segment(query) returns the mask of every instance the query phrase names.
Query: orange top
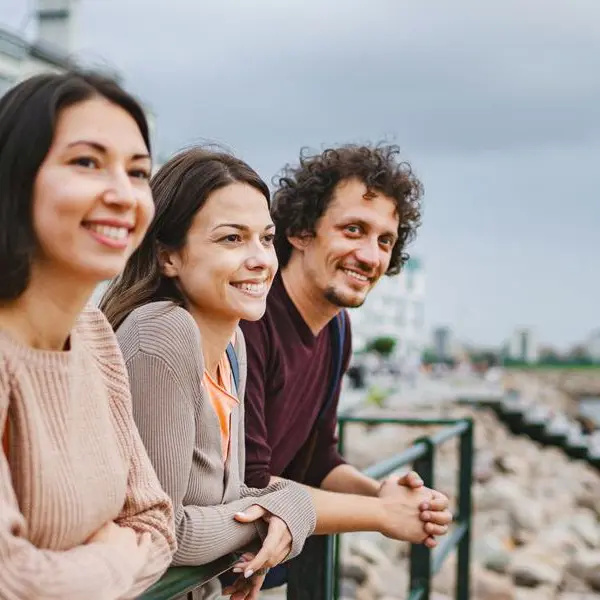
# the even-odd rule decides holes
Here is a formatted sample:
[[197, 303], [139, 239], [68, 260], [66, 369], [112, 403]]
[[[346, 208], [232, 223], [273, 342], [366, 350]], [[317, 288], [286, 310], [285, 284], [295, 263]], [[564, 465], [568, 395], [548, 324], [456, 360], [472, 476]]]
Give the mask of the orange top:
[[204, 385], [219, 421], [221, 436], [221, 441], [223, 460], [226, 461], [228, 456], [230, 439], [230, 433], [231, 413], [233, 409], [239, 402], [232, 387], [232, 376], [230, 363], [226, 353], [223, 354], [217, 368], [217, 382], [205, 370], [203, 378]]

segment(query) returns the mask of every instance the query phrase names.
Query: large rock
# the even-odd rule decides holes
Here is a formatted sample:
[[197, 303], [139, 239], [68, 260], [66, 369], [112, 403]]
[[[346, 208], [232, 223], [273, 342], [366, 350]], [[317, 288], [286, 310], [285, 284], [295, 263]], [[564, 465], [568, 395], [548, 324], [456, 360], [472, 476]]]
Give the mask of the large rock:
[[474, 566], [471, 572], [471, 597], [480, 600], [514, 600], [516, 591], [513, 582], [507, 577]]
[[561, 582], [566, 565], [566, 559], [547, 549], [542, 547], [529, 546], [513, 554], [512, 560], [509, 571], [512, 576], [514, 581], [517, 586], [525, 587], [552, 586], [556, 588]]
[[581, 552], [571, 560], [568, 566], [568, 572], [578, 578], [586, 582], [593, 590], [600, 591], [600, 550]]

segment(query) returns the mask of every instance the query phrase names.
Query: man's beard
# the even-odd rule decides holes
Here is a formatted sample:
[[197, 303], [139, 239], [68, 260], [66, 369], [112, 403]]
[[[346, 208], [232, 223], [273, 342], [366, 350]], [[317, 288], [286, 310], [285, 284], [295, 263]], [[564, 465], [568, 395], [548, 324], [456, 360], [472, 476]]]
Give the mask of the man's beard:
[[325, 299], [332, 304], [339, 307], [344, 308], [357, 308], [363, 305], [366, 299], [366, 295], [359, 299], [346, 299], [340, 294], [336, 291], [335, 287], [331, 286], [325, 290], [324, 295]]

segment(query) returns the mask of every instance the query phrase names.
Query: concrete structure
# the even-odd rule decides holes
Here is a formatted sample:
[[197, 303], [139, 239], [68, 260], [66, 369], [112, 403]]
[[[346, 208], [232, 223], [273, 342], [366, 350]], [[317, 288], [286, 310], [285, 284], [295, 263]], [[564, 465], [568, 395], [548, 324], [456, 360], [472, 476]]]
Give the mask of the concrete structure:
[[38, 33], [36, 41], [31, 43], [21, 36], [0, 27], [0, 95], [4, 94], [12, 86], [22, 80], [33, 75], [44, 72], [62, 72], [74, 66], [71, 56], [73, 50], [74, 16], [76, 0], [38, 0], [36, 13]]
[[590, 358], [595, 361], [600, 362], [600, 329], [597, 329], [590, 334], [585, 343], [585, 347]]
[[432, 350], [437, 359], [444, 361], [452, 358], [454, 353], [454, 342], [450, 328], [443, 326], [439, 326], [434, 329], [432, 333]]
[[386, 336], [394, 337], [397, 341], [394, 353], [394, 359], [401, 364], [413, 364], [419, 361], [426, 343], [424, 306], [426, 290], [426, 280], [422, 262], [416, 258], [410, 258], [400, 275], [389, 277], [383, 277], [369, 295], [364, 305], [357, 309], [351, 309], [350, 314], [353, 330], [353, 346], [355, 351], [362, 350], [374, 338]]
[[508, 358], [515, 360], [531, 363], [537, 362], [539, 357], [539, 346], [533, 331], [528, 328], [517, 328], [514, 332], [508, 343]]

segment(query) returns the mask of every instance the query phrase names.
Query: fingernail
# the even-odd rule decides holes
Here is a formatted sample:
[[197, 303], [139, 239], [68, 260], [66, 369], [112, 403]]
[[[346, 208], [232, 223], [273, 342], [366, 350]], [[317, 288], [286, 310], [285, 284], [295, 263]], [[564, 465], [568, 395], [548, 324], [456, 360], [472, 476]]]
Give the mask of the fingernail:
[[244, 574], [245, 578], [247, 579], [251, 577], [253, 575], [254, 571], [252, 569], [248, 569]]
[[234, 567], [232, 570], [233, 573], [240, 573], [244, 570], [240, 567]]
[[234, 516], [239, 516], [244, 517], [246, 516], [244, 512], [238, 512], [234, 514], [236, 515]]

